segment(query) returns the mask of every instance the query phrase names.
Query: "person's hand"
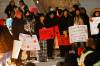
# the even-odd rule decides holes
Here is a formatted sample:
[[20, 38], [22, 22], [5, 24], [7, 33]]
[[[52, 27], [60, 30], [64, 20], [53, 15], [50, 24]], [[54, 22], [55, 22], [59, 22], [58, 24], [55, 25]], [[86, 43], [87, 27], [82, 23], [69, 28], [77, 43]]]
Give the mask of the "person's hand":
[[68, 36], [67, 33], [67, 31], [63, 31], [63, 34], [66, 38]]
[[2, 59], [4, 55], [4, 53], [0, 53], [0, 59]]
[[46, 29], [46, 27], [41, 28], [44, 29]]

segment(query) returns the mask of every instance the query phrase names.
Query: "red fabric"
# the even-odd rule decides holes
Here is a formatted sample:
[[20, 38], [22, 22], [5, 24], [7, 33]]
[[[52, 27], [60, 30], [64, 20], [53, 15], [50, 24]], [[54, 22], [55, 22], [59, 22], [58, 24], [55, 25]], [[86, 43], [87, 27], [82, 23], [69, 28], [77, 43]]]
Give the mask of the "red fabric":
[[58, 44], [61, 45], [71, 45], [71, 44], [68, 37], [66, 37], [63, 35], [61, 35], [59, 39], [58, 37]]
[[57, 25], [53, 27], [55, 36], [58, 38], [60, 38], [60, 34], [58, 25]]
[[15, 16], [19, 18], [20, 16], [21, 18], [22, 14], [18, 9], [15, 13]]
[[78, 56], [80, 56], [82, 52], [84, 49], [85, 48], [79, 47], [78, 50]]
[[3, 26], [5, 21], [4, 19], [0, 19], [0, 26]]
[[41, 29], [39, 30], [39, 34], [40, 40], [44, 40], [53, 39], [54, 38], [54, 34], [52, 26], [51, 28]]

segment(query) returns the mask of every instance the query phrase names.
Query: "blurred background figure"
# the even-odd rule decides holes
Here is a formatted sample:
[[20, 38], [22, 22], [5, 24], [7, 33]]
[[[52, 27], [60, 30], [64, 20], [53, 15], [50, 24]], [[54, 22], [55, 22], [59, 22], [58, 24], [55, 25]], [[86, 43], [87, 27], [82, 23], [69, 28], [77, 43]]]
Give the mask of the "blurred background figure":
[[17, 6], [15, 4], [14, 0], [12, 0], [9, 2], [9, 6], [8, 4], [5, 10], [5, 14], [6, 14], [8, 18], [11, 17], [12, 11], [14, 11], [14, 10]]

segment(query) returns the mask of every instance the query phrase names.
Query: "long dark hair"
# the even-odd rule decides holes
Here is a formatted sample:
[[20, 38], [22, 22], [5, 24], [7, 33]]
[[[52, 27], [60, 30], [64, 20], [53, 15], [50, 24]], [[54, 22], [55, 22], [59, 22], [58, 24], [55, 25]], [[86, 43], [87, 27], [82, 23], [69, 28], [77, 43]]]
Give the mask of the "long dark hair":
[[37, 20], [40, 21], [40, 17], [44, 17], [46, 16], [42, 13], [39, 13], [38, 16]]
[[96, 14], [98, 12], [99, 14], [99, 18], [100, 16], [100, 11], [97, 11], [95, 11], [92, 16], [92, 17], [96, 17], [95, 13]]
[[64, 9], [63, 12], [62, 16], [64, 16], [64, 12], [67, 11], [69, 17], [70, 13], [67, 9]]

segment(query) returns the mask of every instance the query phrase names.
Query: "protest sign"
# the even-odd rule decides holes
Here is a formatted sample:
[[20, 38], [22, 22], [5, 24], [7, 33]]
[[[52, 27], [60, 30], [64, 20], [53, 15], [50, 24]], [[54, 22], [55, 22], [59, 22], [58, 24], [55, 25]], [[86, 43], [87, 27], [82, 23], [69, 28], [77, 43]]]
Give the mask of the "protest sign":
[[60, 37], [60, 34], [58, 25], [57, 25], [53, 27], [54, 31], [54, 35], [58, 38]]
[[79, 42], [86, 42], [88, 38], [87, 26], [85, 25], [75, 25], [77, 26], [73, 26], [69, 27], [69, 31], [70, 43]]
[[22, 42], [18, 40], [14, 40], [14, 42], [12, 54], [12, 58], [17, 59], [18, 59], [19, 54], [22, 44]]
[[36, 35], [32, 35], [32, 36], [25, 34], [20, 33], [19, 38], [20, 41], [22, 41], [22, 44], [21, 49], [24, 50], [28, 51], [35, 50], [40, 50], [40, 48], [38, 40]]
[[50, 28], [48, 28], [44, 29], [44, 28], [39, 30], [39, 34], [40, 40], [44, 40], [53, 39], [54, 37], [54, 32], [52, 31], [54, 31], [52, 27]]
[[32, 39], [33, 45], [33, 50], [40, 50], [40, 47], [39, 42], [36, 35], [32, 35]]
[[58, 37], [58, 44], [61, 45], [71, 45], [70, 40], [69, 42], [69, 37], [65, 37], [64, 35], [61, 35], [59, 39]]
[[92, 18], [93, 22], [90, 22], [90, 25], [91, 35], [94, 35], [99, 33], [99, 31], [97, 27], [100, 22], [100, 17], [94, 17]]

